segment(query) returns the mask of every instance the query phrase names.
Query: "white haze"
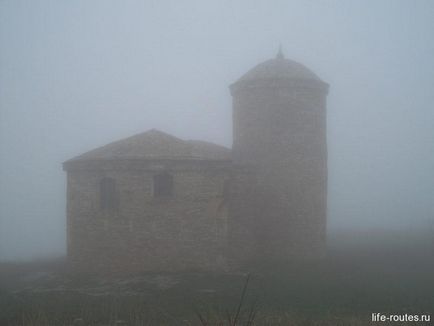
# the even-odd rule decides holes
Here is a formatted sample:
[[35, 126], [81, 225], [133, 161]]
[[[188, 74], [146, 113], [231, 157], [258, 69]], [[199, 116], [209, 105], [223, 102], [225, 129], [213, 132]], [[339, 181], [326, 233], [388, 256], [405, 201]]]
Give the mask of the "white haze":
[[65, 252], [65, 174], [60, 166], [62, 162], [78, 154], [111, 141], [156, 127], [184, 139], [201, 139], [231, 146], [231, 100], [227, 86], [258, 63], [274, 56], [281, 42], [287, 57], [305, 64], [331, 85], [328, 104], [329, 184], [329, 229], [393, 229], [426, 227], [434, 224], [434, 1], [241, 1], [34, 1], [2, 0], [0, 4], [0, 260], [37, 258]]

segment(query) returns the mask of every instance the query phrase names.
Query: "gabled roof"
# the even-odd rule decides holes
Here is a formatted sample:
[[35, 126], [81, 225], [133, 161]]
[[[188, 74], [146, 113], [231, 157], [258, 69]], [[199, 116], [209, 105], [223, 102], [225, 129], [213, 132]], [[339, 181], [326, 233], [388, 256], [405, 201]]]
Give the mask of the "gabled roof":
[[87, 152], [71, 159], [67, 162], [73, 161], [100, 160], [133, 159], [176, 159], [223, 160], [229, 160], [231, 150], [225, 147], [215, 144], [209, 142], [193, 140], [186, 141], [158, 130], [154, 129], [114, 142]]
[[191, 147], [191, 153], [192, 157], [196, 157], [204, 159], [217, 160], [226, 159], [230, 159], [231, 154], [231, 150], [229, 148], [209, 142], [197, 140], [188, 140], [187, 142]]

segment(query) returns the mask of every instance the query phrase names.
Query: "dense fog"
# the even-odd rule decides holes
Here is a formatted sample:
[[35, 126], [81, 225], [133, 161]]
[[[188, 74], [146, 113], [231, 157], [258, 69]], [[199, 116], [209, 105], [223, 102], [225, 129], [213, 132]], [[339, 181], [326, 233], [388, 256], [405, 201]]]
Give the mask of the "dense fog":
[[232, 127], [231, 98], [228, 86], [257, 64], [275, 56], [280, 43], [286, 57], [304, 64], [330, 85], [328, 100], [328, 146], [329, 154], [328, 227], [330, 232], [338, 230], [434, 230], [434, 37], [434, 3], [429, 1], [156, 1], [0, 1], [0, 260], [27, 259], [65, 254], [65, 235], [66, 177], [61, 164], [69, 158], [110, 142], [154, 128], [184, 139], [202, 139], [230, 147], [232, 143]]

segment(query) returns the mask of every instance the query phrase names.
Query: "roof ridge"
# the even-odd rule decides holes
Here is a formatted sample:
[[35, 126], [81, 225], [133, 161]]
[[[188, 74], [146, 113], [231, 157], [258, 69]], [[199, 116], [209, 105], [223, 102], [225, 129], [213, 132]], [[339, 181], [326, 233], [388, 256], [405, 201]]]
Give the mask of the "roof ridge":
[[184, 159], [188, 158], [213, 159], [229, 159], [230, 149], [220, 145], [210, 142], [197, 140], [184, 140], [162, 131], [155, 129], [151, 129], [144, 132], [133, 135], [107, 144], [88, 151], [67, 161], [106, 159], [126, 159], [130, 158], [141, 159], [169, 158]]

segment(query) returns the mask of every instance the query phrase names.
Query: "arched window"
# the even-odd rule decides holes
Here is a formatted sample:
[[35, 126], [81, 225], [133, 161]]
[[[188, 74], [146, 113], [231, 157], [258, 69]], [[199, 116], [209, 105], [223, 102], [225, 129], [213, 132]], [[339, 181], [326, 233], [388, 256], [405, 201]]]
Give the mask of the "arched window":
[[104, 177], [100, 182], [100, 208], [104, 210], [109, 210], [117, 208], [118, 201], [117, 199], [116, 188], [116, 184], [114, 179], [112, 178]]
[[157, 174], [153, 176], [153, 193], [154, 197], [171, 197], [173, 194], [173, 176], [168, 173], [164, 172], [164, 173]]

